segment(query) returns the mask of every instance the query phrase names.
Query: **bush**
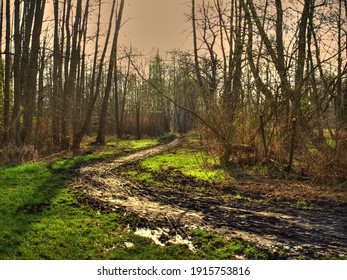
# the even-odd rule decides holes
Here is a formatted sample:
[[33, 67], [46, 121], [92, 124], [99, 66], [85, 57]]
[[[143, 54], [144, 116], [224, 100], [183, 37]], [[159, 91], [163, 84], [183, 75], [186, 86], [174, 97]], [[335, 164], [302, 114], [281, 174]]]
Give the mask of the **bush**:
[[20, 147], [18, 147], [12, 144], [9, 144], [0, 150], [0, 162], [5, 164], [12, 163], [17, 163], [15, 164], [33, 161], [37, 161], [39, 157], [38, 156], [37, 150], [35, 149], [33, 145], [27, 145]]
[[312, 152], [308, 152], [305, 157], [305, 161], [307, 165], [307, 169], [313, 180], [313, 181], [321, 183], [330, 184], [341, 184], [347, 186], [347, 148], [345, 145], [341, 145], [334, 149], [327, 146], [319, 148]]

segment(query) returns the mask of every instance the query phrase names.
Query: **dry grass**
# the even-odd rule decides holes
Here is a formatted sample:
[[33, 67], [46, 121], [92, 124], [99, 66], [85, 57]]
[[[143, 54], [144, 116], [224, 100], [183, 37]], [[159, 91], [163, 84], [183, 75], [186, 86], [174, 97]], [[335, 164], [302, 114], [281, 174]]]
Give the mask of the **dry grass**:
[[27, 145], [20, 147], [18, 147], [12, 144], [8, 144], [7, 146], [3, 147], [0, 151], [0, 162], [5, 163], [14, 163], [18, 164], [21, 163], [34, 162], [38, 160], [39, 156], [37, 151], [33, 145]]
[[317, 150], [317, 151], [305, 154], [304, 158], [304, 162], [306, 162], [306, 167], [311, 177], [314, 182], [337, 186], [341, 186], [347, 188], [347, 147], [341, 146], [336, 149], [325, 147]]

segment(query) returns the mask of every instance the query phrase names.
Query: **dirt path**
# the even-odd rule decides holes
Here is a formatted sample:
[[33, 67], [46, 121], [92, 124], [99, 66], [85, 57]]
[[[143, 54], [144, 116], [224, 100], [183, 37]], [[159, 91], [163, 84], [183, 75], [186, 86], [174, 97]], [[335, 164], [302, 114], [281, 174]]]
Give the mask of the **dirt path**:
[[[117, 171], [121, 166], [134, 164], [135, 161], [158, 154], [173, 148], [182, 143], [179, 138], [168, 144], [153, 148], [107, 162], [103, 162], [81, 168], [72, 185], [78, 192], [81, 199], [94, 206], [109, 211], [120, 210], [137, 214], [144, 220], [155, 223], [158, 228], [169, 228], [183, 235], [191, 228], [201, 227], [230, 238], [240, 238], [250, 242], [262, 248], [285, 252], [286, 257], [294, 259], [298, 256], [341, 255], [347, 256], [347, 216], [346, 211], [329, 211], [329, 209], [312, 210], [306, 209], [299, 209], [280, 203], [257, 203], [250, 201], [245, 201], [230, 197], [226, 198], [215, 192], [202, 193], [188, 183], [175, 188], [164, 182], [162, 186], [156, 187], [149, 184], [143, 185], [135, 184], [117, 175]], [[183, 178], [176, 178], [178, 182]]]

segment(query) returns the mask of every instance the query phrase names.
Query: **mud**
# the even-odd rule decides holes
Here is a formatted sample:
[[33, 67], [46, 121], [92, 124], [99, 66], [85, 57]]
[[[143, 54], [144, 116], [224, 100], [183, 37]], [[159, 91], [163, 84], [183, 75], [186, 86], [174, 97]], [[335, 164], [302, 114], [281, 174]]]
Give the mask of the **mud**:
[[[307, 209], [300, 209], [294, 205], [287, 199], [274, 199], [266, 200], [242, 199], [226, 194], [226, 189], [201, 182], [196, 182], [191, 178], [179, 173], [170, 173], [159, 176], [162, 180], [162, 184], [140, 184], [132, 182], [119, 174], [121, 169], [131, 169], [140, 168], [135, 161], [164, 152], [181, 144], [183, 140], [179, 138], [168, 144], [136, 153], [107, 162], [98, 163], [80, 168], [77, 175], [73, 181], [72, 186], [81, 200], [95, 208], [105, 211], [122, 211], [135, 214], [143, 221], [133, 227], [135, 231], [142, 227], [147, 226], [146, 221], [151, 224], [154, 230], [166, 228], [186, 240], [190, 229], [198, 227], [221, 235], [227, 238], [240, 238], [264, 249], [274, 252], [281, 252], [282, 257], [293, 259], [302, 256], [317, 258], [331, 256], [347, 256], [347, 208], [345, 204], [339, 205], [338, 209], [329, 207], [329, 203], [322, 207], [316, 205]], [[247, 185], [247, 192], [255, 182], [246, 180], [239, 185]], [[201, 183], [206, 190], [201, 192]], [[269, 187], [272, 183], [268, 181]]]

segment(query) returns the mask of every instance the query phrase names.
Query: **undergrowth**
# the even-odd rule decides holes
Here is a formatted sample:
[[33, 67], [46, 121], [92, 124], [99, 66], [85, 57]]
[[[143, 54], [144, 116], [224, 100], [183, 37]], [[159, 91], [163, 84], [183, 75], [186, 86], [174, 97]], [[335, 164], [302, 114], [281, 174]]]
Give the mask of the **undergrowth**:
[[141, 166], [151, 171], [166, 171], [172, 169], [178, 170], [185, 175], [194, 177], [198, 180], [203, 180], [211, 182], [219, 183], [225, 181], [227, 177], [227, 173], [223, 169], [215, 167], [215, 163], [214, 159], [203, 154], [187, 148], [181, 148], [171, 152], [169, 152], [145, 159], [141, 161]]

